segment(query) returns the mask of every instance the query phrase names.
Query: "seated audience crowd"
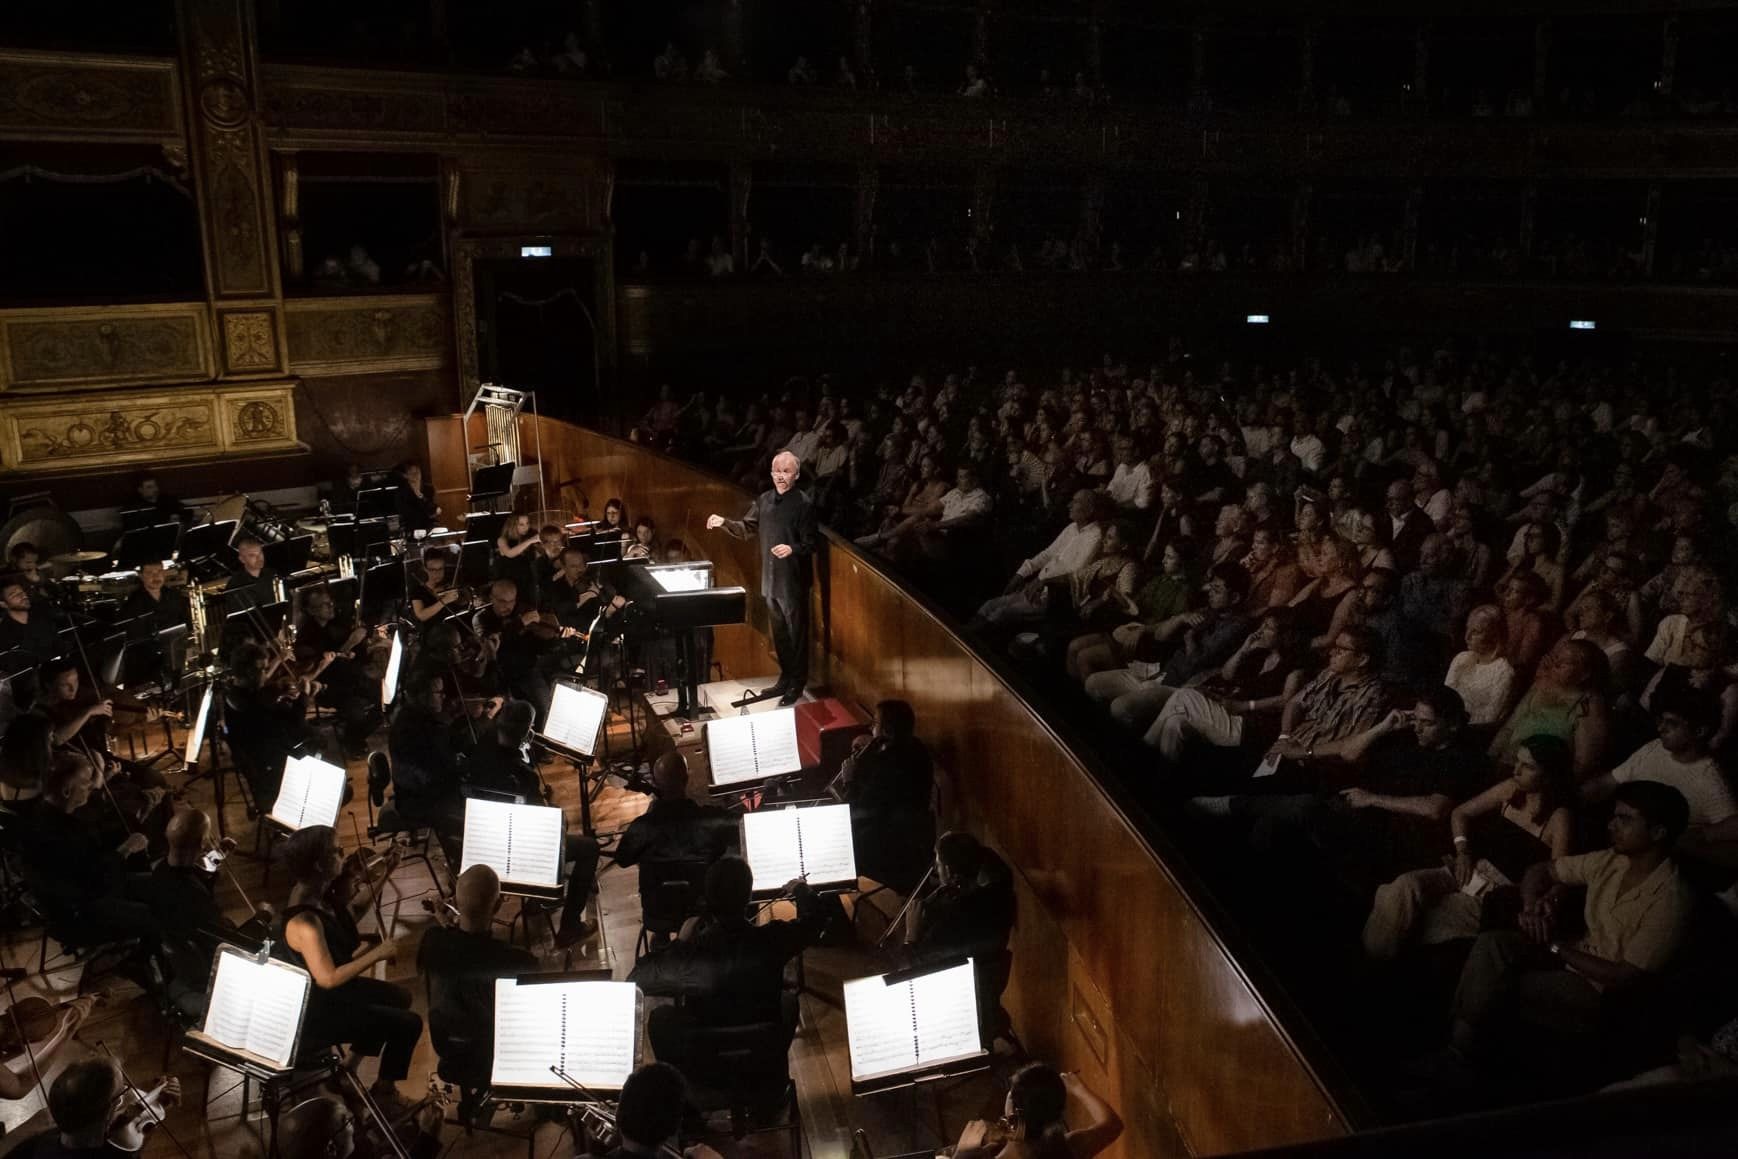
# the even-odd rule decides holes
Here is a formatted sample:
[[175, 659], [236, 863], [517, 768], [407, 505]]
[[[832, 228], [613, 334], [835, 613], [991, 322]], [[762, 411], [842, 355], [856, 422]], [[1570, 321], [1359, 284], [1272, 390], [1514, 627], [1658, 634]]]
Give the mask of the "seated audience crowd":
[[952, 608], [985, 650], [1004, 654], [1061, 715], [1118, 726], [1103, 754], [1267, 922], [1292, 972], [1341, 996], [1368, 979], [1391, 1003], [1354, 1030], [1396, 1097], [1508, 1099], [1601, 1086], [1684, 1056], [1705, 1062], [1737, 1025], [1738, 802], [1725, 776], [1738, 732], [1738, 646], [1728, 592], [1738, 473], [1727, 383], [1606, 366], [1409, 350], [1334, 372], [1313, 358], [1293, 369], [1211, 370], [1177, 348], [1144, 373], [1107, 356], [1091, 373], [985, 379], [976, 369], [852, 394], [827, 375], [746, 404], [698, 395], [645, 416], [632, 436], [688, 455], [756, 488], [772, 453], [789, 448], [828, 523]]

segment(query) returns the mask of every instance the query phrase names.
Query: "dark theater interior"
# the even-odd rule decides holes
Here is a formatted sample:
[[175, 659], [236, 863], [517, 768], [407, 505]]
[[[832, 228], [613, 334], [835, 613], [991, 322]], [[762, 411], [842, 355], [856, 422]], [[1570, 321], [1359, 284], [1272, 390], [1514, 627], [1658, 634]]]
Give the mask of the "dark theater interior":
[[14, 0], [0, 20], [0, 1159], [1180, 1159], [1204, 1156], [1706, 1156], [1738, 1152], [1738, 0]]

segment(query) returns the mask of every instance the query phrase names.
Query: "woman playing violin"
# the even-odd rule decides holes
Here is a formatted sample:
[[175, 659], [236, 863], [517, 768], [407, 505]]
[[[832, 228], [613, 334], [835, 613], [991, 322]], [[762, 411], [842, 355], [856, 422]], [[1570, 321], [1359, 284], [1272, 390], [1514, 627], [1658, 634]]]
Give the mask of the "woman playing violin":
[[[1123, 1123], [1112, 1108], [1086, 1087], [1075, 1074], [1061, 1073], [1043, 1063], [1029, 1063], [1012, 1075], [1002, 1121], [993, 1125], [978, 1119], [967, 1124], [954, 1150], [952, 1159], [1090, 1159], [1112, 1144], [1122, 1133]], [[1064, 1111], [1071, 1096], [1092, 1119], [1084, 1126], [1070, 1131], [1064, 1123]]]
[[[105, 789], [101, 795], [113, 799], [129, 828], [144, 827], [156, 845], [167, 819], [166, 811], [160, 811], [169, 790], [164, 776], [149, 766], [122, 760], [109, 753], [106, 724], [113, 711], [112, 701], [98, 700], [82, 706], [80, 671], [75, 661], [63, 659], [42, 666], [42, 691], [31, 712], [49, 721], [55, 748], [80, 753], [90, 758]], [[98, 803], [106, 825], [115, 811], [106, 803]]]
[[308, 971], [314, 983], [303, 1024], [302, 1049], [309, 1054], [343, 1042], [351, 1047], [344, 1064], [354, 1072], [366, 1057], [378, 1055], [381, 1063], [370, 1092], [390, 1117], [407, 1106], [396, 1085], [408, 1075], [413, 1052], [422, 1034], [422, 1018], [410, 1010], [411, 996], [401, 987], [367, 976], [375, 963], [395, 961], [398, 946], [389, 940], [364, 949], [356, 926], [354, 905], [368, 905], [370, 886], [354, 889], [363, 867], [341, 857], [334, 832], [329, 826], [313, 826], [297, 831], [284, 846], [284, 862], [294, 882], [282, 921], [281, 941], [274, 951], [280, 958]]
[[[0, 1099], [19, 1100], [28, 1096], [40, 1080], [41, 1074], [51, 1069], [77, 1029], [89, 1015], [97, 1000], [94, 995], [86, 995], [56, 1009], [38, 997], [25, 998], [0, 1016], [0, 1062], [8, 1063], [21, 1054], [26, 1054], [30, 1064], [22, 1074], [9, 1065], [0, 1065]], [[35, 1017], [27, 1018], [21, 1009], [33, 1010]], [[47, 1030], [47, 1038], [37, 1037], [45, 1025]]]
[[430, 547], [424, 549], [422, 558], [424, 581], [409, 592], [409, 601], [413, 618], [427, 632], [434, 626], [463, 611], [459, 606], [464, 595], [452, 585], [448, 574], [449, 554], [444, 548]]

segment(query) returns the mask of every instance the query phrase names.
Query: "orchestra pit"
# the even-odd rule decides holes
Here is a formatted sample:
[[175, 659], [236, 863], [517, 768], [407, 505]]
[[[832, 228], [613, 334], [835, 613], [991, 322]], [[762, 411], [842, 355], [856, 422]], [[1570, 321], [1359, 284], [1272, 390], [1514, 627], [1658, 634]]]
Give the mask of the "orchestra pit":
[[108, 0], [0, 5], [0, 1159], [668, 1156], [672, 1159], [1138, 1159], [1218, 1155], [1705, 1156], [1738, 1147], [1738, 404], [1738, 186], [1732, 178], [1738, 9], [1726, 0], [1297, 3], [1099, 0]]

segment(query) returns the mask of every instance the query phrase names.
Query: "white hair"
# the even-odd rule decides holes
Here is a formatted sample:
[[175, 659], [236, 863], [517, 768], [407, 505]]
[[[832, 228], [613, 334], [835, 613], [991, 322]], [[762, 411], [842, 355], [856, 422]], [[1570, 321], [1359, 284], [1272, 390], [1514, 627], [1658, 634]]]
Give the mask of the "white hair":
[[793, 471], [800, 472], [801, 464], [799, 457], [789, 450], [785, 449], [774, 455], [772, 462], [775, 466], [779, 460], [784, 459], [790, 460]]

